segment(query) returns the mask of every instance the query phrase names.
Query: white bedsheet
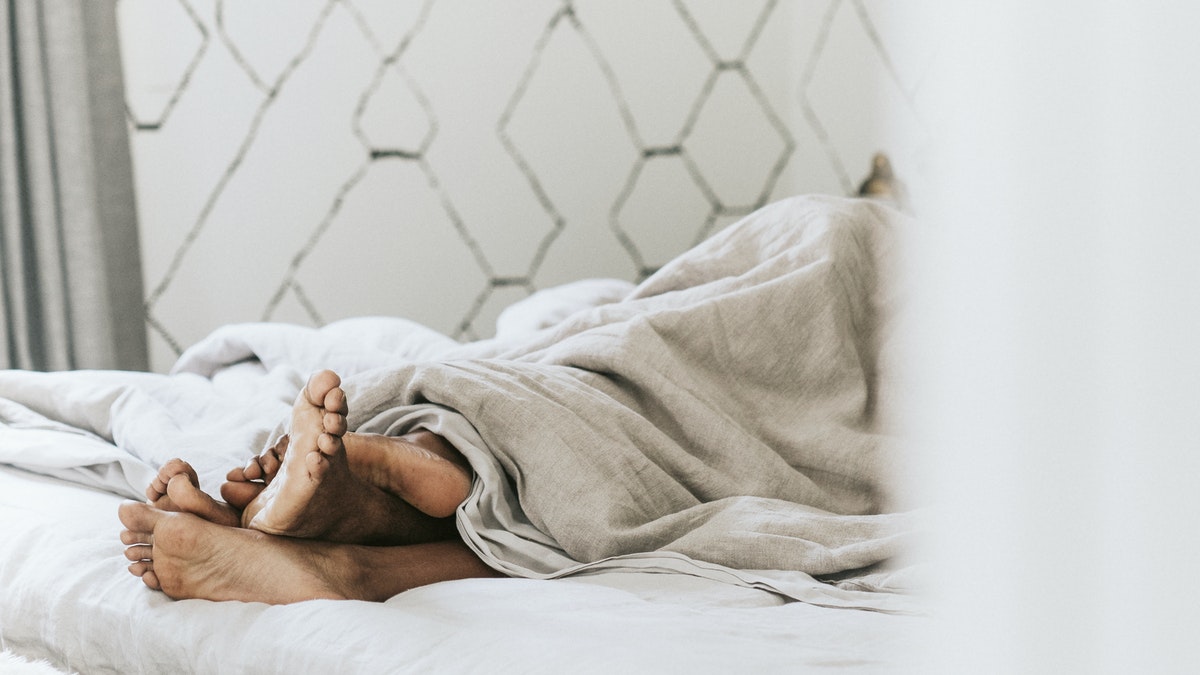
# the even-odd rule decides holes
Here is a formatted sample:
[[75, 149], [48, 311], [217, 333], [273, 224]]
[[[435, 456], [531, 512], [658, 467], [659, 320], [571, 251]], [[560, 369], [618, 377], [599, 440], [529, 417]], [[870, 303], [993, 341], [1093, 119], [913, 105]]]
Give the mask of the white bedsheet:
[[119, 496], [0, 466], [0, 590], [0, 647], [81, 673], [517, 673], [726, 673], [860, 672], [922, 672], [915, 646], [925, 618], [821, 607], [783, 600], [772, 594], [680, 575], [611, 574], [550, 581], [518, 579], [464, 580], [417, 588], [385, 602], [315, 601], [283, 606], [236, 602], [174, 601], [147, 589], [126, 572], [116, 512]]

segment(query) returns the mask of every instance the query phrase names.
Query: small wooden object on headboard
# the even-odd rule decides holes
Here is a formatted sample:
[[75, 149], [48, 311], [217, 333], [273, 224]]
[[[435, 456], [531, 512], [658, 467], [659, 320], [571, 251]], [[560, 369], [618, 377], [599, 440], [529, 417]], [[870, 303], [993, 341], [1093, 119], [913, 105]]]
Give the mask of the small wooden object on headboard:
[[884, 152], [877, 152], [872, 159], [871, 173], [861, 184], [858, 191], [859, 196], [888, 202], [902, 210], [907, 211], [909, 206], [904, 185], [895, 175], [890, 160]]

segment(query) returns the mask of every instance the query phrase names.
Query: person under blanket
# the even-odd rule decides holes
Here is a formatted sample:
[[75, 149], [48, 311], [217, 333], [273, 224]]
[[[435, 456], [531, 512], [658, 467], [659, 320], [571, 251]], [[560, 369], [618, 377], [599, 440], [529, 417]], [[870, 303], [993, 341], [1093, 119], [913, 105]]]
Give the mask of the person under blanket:
[[[289, 602], [321, 597], [384, 600], [408, 588], [443, 580], [496, 575], [550, 579], [585, 571], [656, 570], [769, 589], [790, 598], [866, 608], [895, 607], [909, 601], [872, 592], [904, 587], [905, 555], [918, 523], [896, 471], [908, 465], [908, 443], [894, 426], [905, 394], [897, 369], [908, 334], [896, 320], [906, 289], [899, 279], [899, 214], [874, 203], [824, 197], [796, 197], [761, 209], [677, 257], [618, 301], [580, 311], [546, 329], [507, 340], [468, 342], [416, 359], [398, 354], [328, 363], [349, 380], [322, 370], [304, 386], [291, 411], [291, 438], [229, 475], [217, 500], [206, 497], [187, 463], [170, 461], [150, 487], [149, 502], [120, 506], [130, 572], [171, 597]], [[317, 368], [357, 346], [320, 333], [289, 347], [243, 336], [213, 351], [214, 363], [183, 371], [213, 378], [229, 357], [258, 359], [262, 367]], [[158, 453], [163, 438], [142, 427], [143, 410], [133, 399], [109, 406], [118, 413], [101, 432], [119, 427], [147, 457]], [[257, 416], [242, 437], [268, 428]], [[416, 427], [435, 432], [400, 436]]]
[[347, 398], [336, 373], [326, 370], [312, 376], [293, 404], [290, 433], [243, 467], [231, 470], [221, 488], [222, 503], [199, 489], [196, 471], [179, 458], [166, 463], [147, 489], [148, 503], [126, 501], [118, 507], [129, 570], [149, 587], [176, 599], [238, 600], [282, 604], [314, 599], [353, 599], [383, 601], [407, 589], [440, 581], [501, 575], [486, 565], [458, 538], [452, 515], [469, 492], [472, 474], [466, 459], [441, 437], [423, 430], [400, 437], [347, 433]]

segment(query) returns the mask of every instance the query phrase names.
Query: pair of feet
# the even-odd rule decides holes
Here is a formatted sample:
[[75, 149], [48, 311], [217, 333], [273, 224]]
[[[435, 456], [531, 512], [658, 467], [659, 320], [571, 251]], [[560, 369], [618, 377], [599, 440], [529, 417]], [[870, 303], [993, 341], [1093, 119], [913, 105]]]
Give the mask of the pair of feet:
[[336, 374], [326, 370], [313, 375], [298, 397], [292, 411], [290, 434], [247, 465], [230, 471], [221, 489], [222, 503], [200, 490], [195, 470], [181, 459], [166, 463], [147, 489], [148, 503], [126, 502], [119, 509], [130, 572], [152, 587], [174, 597], [206, 597], [210, 599], [248, 599], [246, 589], [266, 577], [251, 568], [264, 566], [305, 599], [321, 597], [361, 597], [336, 568], [349, 561], [330, 559], [353, 552], [342, 545], [412, 545], [454, 537], [453, 513], [470, 488], [470, 471], [465, 459], [437, 435], [422, 431], [400, 437], [346, 433], [346, 396]]

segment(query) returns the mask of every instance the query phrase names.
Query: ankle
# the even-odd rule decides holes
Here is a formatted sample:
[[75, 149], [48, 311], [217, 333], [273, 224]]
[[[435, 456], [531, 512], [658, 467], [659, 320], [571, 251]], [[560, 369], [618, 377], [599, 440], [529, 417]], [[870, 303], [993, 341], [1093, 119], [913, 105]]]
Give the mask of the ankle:
[[366, 587], [370, 573], [353, 553], [354, 546], [325, 542], [308, 542], [304, 548], [297, 547], [307, 558], [307, 565], [317, 586], [308, 591], [321, 591], [313, 596], [328, 599], [367, 599], [362, 594], [362, 589]]

